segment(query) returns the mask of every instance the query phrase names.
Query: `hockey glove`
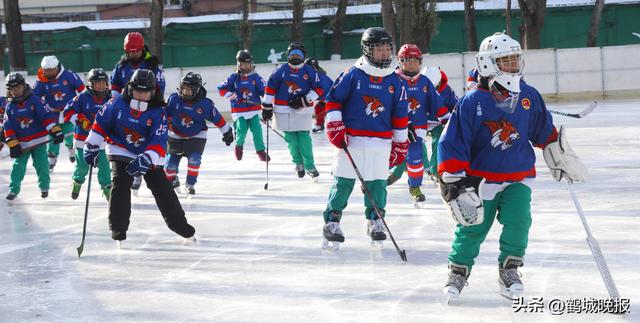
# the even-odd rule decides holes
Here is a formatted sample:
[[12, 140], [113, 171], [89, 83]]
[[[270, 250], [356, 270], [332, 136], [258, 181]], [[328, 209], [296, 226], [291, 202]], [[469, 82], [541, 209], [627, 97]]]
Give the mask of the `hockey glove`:
[[224, 94], [224, 97], [231, 101], [236, 100], [237, 100], [238, 97], [236, 93], [234, 92], [228, 92]]
[[440, 179], [440, 188], [443, 200], [449, 209], [455, 221], [463, 226], [477, 225], [482, 223], [484, 219], [484, 212], [483, 205], [478, 193], [480, 184], [484, 178], [471, 176], [469, 177], [444, 177]]
[[332, 121], [327, 123], [326, 129], [326, 133], [329, 140], [334, 146], [340, 149], [345, 148], [348, 144], [346, 134], [346, 129], [343, 121]]
[[564, 127], [561, 126], [558, 136], [558, 140], [547, 145], [544, 149], [543, 154], [545, 161], [550, 169], [553, 177], [556, 181], [560, 181], [564, 175], [569, 181], [585, 181], [588, 176], [588, 171], [582, 162], [569, 145], [566, 137]]
[[4, 130], [1, 126], [0, 128], [0, 143], [4, 143], [6, 140], [5, 133], [4, 135]]
[[417, 142], [418, 134], [417, 136], [416, 130], [413, 125], [412, 123], [408, 123], [408, 138], [410, 143], [414, 143]]
[[143, 153], [139, 155], [127, 165], [126, 170], [129, 175], [134, 176], [145, 175], [148, 170], [153, 166], [152, 161], [150, 155], [146, 153]]
[[76, 120], [76, 124], [82, 128], [83, 130], [88, 131], [91, 129], [91, 123], [86, 117], [84, 114], [78, 114], [78, 116]]
[[393, 167], [401, 164], [404, 160], [408, 151], [409, 142], [408, 141], [402, 142], [397, 142], [393, 141], [389, 160], [389, 167]]
[[95, 167], [96, 166], [98, 161], [99, 147], [98, 145], [94, 145], [87, 143], [86, 142], [83, 151], [83, 157], [87, 164], [91, 166], [91, 167]]
[[303, 96], [297, 95], [295, 95], [289, 99], [288, 104], [290, 108], [297, 110], [303, 107], [304, 103], [303, 100]]
[[63, 142], [64, 138], [64, 136], [61, 129], [59, 125], [55, 125], [49, 130], [49, 134], [53, 137], [53, 143], [55, 144], [59, 144]]
[[262, 118], [264, 121], [268, 121], [272, 119], [273, 115], [273, 104], [269, 103], [262, 103]]
[[229, 126], [229, 130], [223, 134], [222, 140], [225, 144], [226, 146], [230, 146], [234, 139], [233, 132], [232, 128], [230, 127]]
[[7, 144], [9, 146], [10, 152], [10, 157], [15, 159], [16, 158], [20, 157], [22, 154], [22, 150], [18, 140], [16, 139], [12, 139], [8, 141]]

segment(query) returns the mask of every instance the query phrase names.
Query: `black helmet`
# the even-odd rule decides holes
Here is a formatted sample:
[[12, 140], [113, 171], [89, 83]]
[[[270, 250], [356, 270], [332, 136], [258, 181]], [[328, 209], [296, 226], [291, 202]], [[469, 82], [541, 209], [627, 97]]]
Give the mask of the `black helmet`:
[[[108, 87], [109, 83], [109, 78], [106, 72], [101, 68], [92, 68], [87, 74], [87, 84], [88, 82], [87, 88], [91, 94], [100, 97], [105, 97], [109, 95], [110, 91]], [[106, 89], [102, 91], [96, 91], [94, 88], [94, 84], [99, 81], [105, 81], [107, 85]]]
[[[203, 84], [203, 82], [200, 74], [191, 72], [188, 72], [181, 80], [180, 84], [179, 95], [183, 100], [190, 101], [194, 100], [198, 95]], [[182, 91], [187, 88], [191, 88], [191, 95], [185, 95]]]
[[7, 91], [11, 88], [18, 85], [22, 84], [24, 86], [24, 90], [22, 96], [18, 97], [13, 97], [8, 92], [7, 96], [9, 96], [9, 100], [13, 102], [21, 102], [31, 94], [31, 89], [27, 83], [26, 85], [26, 80], [22, 74], [16, 72], [12, 72], [6, 76], [6, 81], [5, 83]]
[[[304, 59], [306, 56], [306, 50], [304, 46], [301, 42], [293, 42], [288, 46], [287, 50], [287, 54], [288, 62], [292, 64], [293, 65], [298, 65], [302, 64]], [[293, 59], [289, 58], [290, 53], [295, 50], [298, 50], [302, 52], [301, 58], [297, 58]]]
[[370, 63], [375, 66], [379, 68], [388, 68], [393, 60], [391, 55], [389, 59], [385, 59], [381, 61], [374, 61], [373, 56], [373, 48], [378, 45], [387, 44], [391, 46], [391, 50], [392, 56], [394, 51], [393, 48], [393, 41], [390, 35], [384, 28], [378, 27], [372, 27], [367, 29], [366, 29], [362, 35], [361, 42], [361, 46], [363, 53]]
[[238, 63], [243, 62], [253, 63], [253, 58], [249, 51], [245, 49], [241, 50], [239, 50], [236, 55], [236, 60]]
[[152, 97], [154, 96], [156, 88], [156, 79], [154, 74], [151, 70], [143, 69], [138, 69], [132, 75], [127, 87], [129, 97], [133, 98], [133, 90], [144, 91], [152, 91]]
[[304, 62], [307, 66], [308, 65], [312, 66], [315, 70], [319, 70], [320, 67], [319, 64], [318, 60], [315, 58], [309, 57], [311, 58], [307, 58]]

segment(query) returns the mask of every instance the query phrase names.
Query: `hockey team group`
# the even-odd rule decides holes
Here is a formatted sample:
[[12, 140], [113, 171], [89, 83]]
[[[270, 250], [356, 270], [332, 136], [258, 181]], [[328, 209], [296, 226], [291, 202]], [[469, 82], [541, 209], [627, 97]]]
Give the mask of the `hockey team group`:
[[[407, 173], [410, 196], [416, 204], [426, 200], [420, 189], [425, 174], [440, 185], [442, 198], [457, 223], [448, 259], [449, 271], [443, 291], [450, 300], [457, 298], [466, 284], [481, 246], [495, 219], [502, 225], [498, 270], [502, 295], [511, 298], [520, 295], [524, 288], [518, 268], [523, 265], [531, 221], [531, 185], [536, 175], [534, 147], [540, 148], [555, 180], [582, 181], [588, 173], [568, 144], [563, 128], [557, 129], [540, 93], [522, 79], [523, 56], [519, 42], [500, 32], [483, 39], [476, 57], [477, 67], [469, 72], [466, 94], [458, 99], [447, 83], [447, 76], [440, 68], [422, 65], [423, 54], [415, 44], [404, 44], [396, 54], [391, 36], [382, 28], [374, 27], [365, 30], [361, 39], [362, 56], [333, 82], [315, 59], [309, 57], [303, 44], [295, 41], [287, 47], [287, 63], [278, 67], [266, 81], [256, 73], [251, 53], [245, 49], [238, 52], [236, 69], [216, 90], [230, 102], [233, 125], [229, 125], [208, 97], [200, 74], [189, 72], [182, 78], [177, 92], [164, 99], [165, 84], [161, 63], [147, 50], [141, 33], [131, 32], [124, 39], [124, 54], [110, 75], [98, 67], [87, 72], [86, 87], [78, 75], [65, 68], [55, 56], [44, 56], [33, 88], [20, 73], [10, 73], [6, 78], [7, 96], [0, 99], [2, 145], [6, 145], [13, 161], [7, 198], [11, 203], [18, 197], [30, 156], [35, 169], [42, 198], [47, 198], [51, 177], [63, 142], [75, 167], [71, 180], [71, 199], [77, 199], [91, 169], [95, 167], [101, 190], [109, 204], [108, 219], [113, 241], [126, 240], [130, 221], [132, 198], [144, 179], [169, 229], [187, 239], [195, 241], [195, 228], [189, 224], [176, 192], [181, 185], [178, 175], [181, 158], [187, 159], [185, 192], [193, 196], [207, 139], [207, 121], [218, 128], [227, 147], [235, 142], [235, 158], [242, 160], [245, 139], [250, 130], [258, 160], [270, 162], [261, 123], [284, 136], [297, 177], [319, 177], [314, 161], [311, 133], [324, 133], [336, 150], [332, 173], [334, 179], [323, 214], [323, 249], [337, 251], [346, 238], [339, 224], [355, 184], [365, 193], [364, 213], [371, 242], [380, 246], [389, 233], [385, 220], [388, 187]], [[431, 159], [427, 160], [426, 136], [432, 136]]]

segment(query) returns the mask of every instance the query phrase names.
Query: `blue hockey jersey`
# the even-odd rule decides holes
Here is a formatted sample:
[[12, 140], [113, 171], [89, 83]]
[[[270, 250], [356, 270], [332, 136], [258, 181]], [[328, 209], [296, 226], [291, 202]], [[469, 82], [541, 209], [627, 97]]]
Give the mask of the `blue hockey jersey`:
[[5, 114], [5, 120], [3, 126], [6, 140], [19, 139], [22, 150], [45, 142], [49, 140], [49, 130], [57, 124], [53, 111], [37, 95], [31, 94], [24, 101], [18, 102], [9, 102], [6, 107]]
[[519, 182], [525, 179], [535, 177], [535, 155], [532, 144], [542, 148], [557, 139], [557, 132], [553, 124], [553, 120], [538, 90], [522, 82], [518, 105], [512, 115], [496, 107], [495, 100], [490, 92], [476, 87], [461, 99], [440, 139], [438, 147], [438, 172], [453, 174], [464, 172], [468, 175], [483, 177], [489, 183]]
[[130, 79], [134, 72], [139, 69], [149, 69], [155, 74], [157, 87], [163, 97], [164, 94], [166, 83], [163, 72], [163, 66], [159, 63], [158, 58], [152, 55], [147, 51], [144, 52], [145, 58], [138, 65], [126, 60], [124, 56], [115, 66], [111, 74], [110, 81], [112, 91], [121, 92]]
[[296, 95], [301, 96], [306, 96], [309, 102], [314, 101], [325, 94], [321, 86], [319, 77], [314, 68], [304, 63], [300, 69], [293, 68], [288, 64], [283, 64], [270, 76], [265, 89], [265, 96], [263, 101], [266, 103], [274, 103], [274, 112], [287, 113], [292, 109], [288, 105], [288, 101]]
[[224, 97], [229, 92], [236, 93], [237, 99], [230, 101], [231, 107], [232, 117], [236, 119], [241, 116], [248, 119], [258, 114], [261, 109], [261, 97], [264, 96], [265, 90], [265, 80], [258, 74], [254, 72], [242, 77], [237, 73], [232, 73], [224, 82], [220, 83], [217, 87], [220, 95]]
[[430, 80], [426, 76], [419, 74], [413, 77], [409, 77], [403, 74], [401, 70], [397, 68], [396, 74], [400, 79], [403, 85], [402, 99], [407, 101], [408, 113], [409, 120], [415, 129], [426, 129], [429, 116], [433, 116], [438, 119], [441, 123], [445, 123], [450, 116], [449, 111]]
[[84, 84], [78, 75], [70, 70], [64, 69], [61, 64], [60, 71], [55, 80], [50, 80], [46, 78], [41, 67], [38, 71], [37, 80], [34, 87], [33, 92], [36, 96], [40, 97], [47, 103], [54, 113], [57, 122], [62, 122], [62, 113], [68, 102], [72, 100], [78, 93], [82, 92], [85, 88]]
[[177, 93], [173, 93], [169, 97], [166, 108], [166, 116], [168, 124], [169, 136], [176, 139], [197, 138], [207, 138], [207, 128], [206, 121], [213, 122], [223, 134], [228, 131], [229, 127], [224, 118], [216, 108], [212, 100], [206, 98], [206, 95], [200, 95], [198, 99], [194, 102], [188, 102], [182, 99]]
[[98, 113], [86, 142], [93, 145], [100, 145], [106, 140], [107, 144], [106, 151], [107, 155], [128, 159], [133, 159], [144, 152], [149, 154], [154, 165], [164, 165], [168, 137], [167, 132], [167, 125], [164, 110], [161, 105], [151, 106], [144, 112], [139, 112], [130, 108], [125, 96], [119, 96], [108, 101]]
[[368, 75], [360, 69], [354, 66], [340, 76], [329, 92], [325, 108], [327, 115], [327, 122], [340, 120], [344, 122], [347, 134], [351, 136], [390, 139], [399, 142], [405, 142], [407, 138], [408, 109], [406, 100], [401, 99], [403, 88], [401, 80], [394, 73], [383, 77], [376, 77]]
[[[2, 128], [3, 123], [7, 104], [8, 104], [7, 98], [3, 96], [0, 96], [0, 128]], [[1, 129], [0, 129], [1, 132], [3, 130]]]
[[[68, 103], [63, 112], [64, 118], [64, 122], [71, 122], [76, 124], [74, 134], [75, 147], [82, 148], [97, 114], [105, 103], [106, 104], [110, 99], [110, 96], [102, 98], [98, 98], [92, 95], [89, 91], [85, 90]], [[88, 120], [89, 128], [83, 128], [83, 120]]]
[[318, 74], [320, 81], [320, 85], [324, 93], [324, 95], [319, 97], [324, 102], [326, 102], [326, 99], [329, 91], [333, 85], [333, 80], [325, 73], [320, 72]]

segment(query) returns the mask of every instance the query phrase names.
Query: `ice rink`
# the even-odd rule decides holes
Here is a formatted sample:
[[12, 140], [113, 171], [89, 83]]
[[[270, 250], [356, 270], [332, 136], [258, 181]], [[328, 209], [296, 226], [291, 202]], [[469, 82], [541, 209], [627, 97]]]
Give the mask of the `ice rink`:
[[[122, 250], [111, 240], [107, 219], [107, 204], [93, 178], [85, 252], [80, 259], [75, 251], [81, 240], [86, 184], [78, 200], [70, 200], [72, 166], [64, 148], [53, 175], [50, 196], [46, 201], [40, 200], [35, 173], [30, 164], [15, 206], [7, 206], [6, 199], [11, 161], [5, 148], [0, 156], [0, 322], [42, 321], [47, 322], [408, 322], [640, 322], [640, 100], [601, 101], [596, 110], [582, 120], [554, 115], [555, 124], [568, 126], [568, 139], [591, 173], [590, 181], [574, 186], [622, 296], [631, 299], [631, 311], [628, 315], [580, 314], [553, 315], [546, 306], [541, 313], [514, 313], [511, 301], [499, 296], [497, 262], [500, 225], [496, 222], [482, 248], [467, 286], [454, 304], [446, 306], [441, 290], [447, 277], [447, 258], [455, 227], [435, 185], [426, 180], [423, 187], [427, 200], [422, 209], [416, 209], [409, 197], [406, 177], [389, 188], [387, 221], [400, 246], [407, 251], [408, 263], [402, 262], [389, 240], [381, 251], [371, 247], [365, 232], [363, 194], [355, 189], [341, 225], [347, 239], [338, 253], [321, 251], [322, 216], [332, 179], [330, 172], [334, 150], [323, 135], [313, 135], [316, 163], [321, 174], [319, 183], [296, 178], [284, 140], [270, 133], [271, 156], [269, 190], [265, 192], [265, 165], [258, 160], [248, 135], [243, 161], [236, 161], [231, 147], [224, 146], [216, 129], [211, 129], [194, 198], [181, 200], [190, 222], [196, 228], [197, 244], [186, 244], [166, 227], [149, 191], [144, 186], [133, 200], [131, 225]], [[542, 296], [545, 304], [554, 299], [608, 298], [607, 293], [592, 256], [574, 206], [564, 183], [554, 182], [538, 148], [539, 157], [532, 206], [533, 222], [525, 263], [521, 270], [525, 287], [525, 300]], [[549, 105], [565, 112], [580, 112], [589, 102], [575, 102]], [[183, 183], [187, 165], [183, 159], [180, 175]]]

